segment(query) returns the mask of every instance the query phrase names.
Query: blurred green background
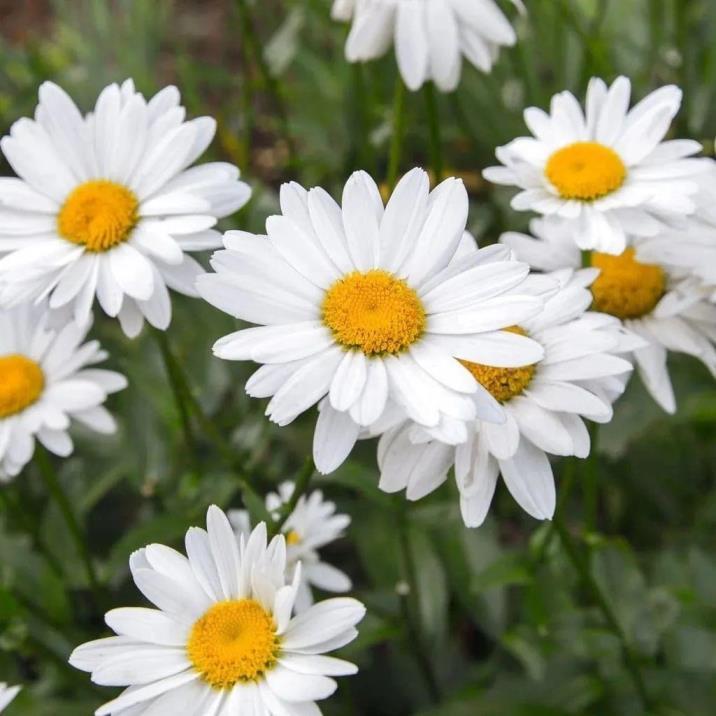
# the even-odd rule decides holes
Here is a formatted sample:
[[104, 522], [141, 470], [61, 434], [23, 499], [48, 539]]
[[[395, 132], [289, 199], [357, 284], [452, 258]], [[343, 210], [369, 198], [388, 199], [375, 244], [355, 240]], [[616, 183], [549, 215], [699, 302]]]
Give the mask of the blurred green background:
[[[344, 651], [362, 667], [359, 676], [342, 680], [338, 694], [321, 707], [328, 716], [490, 716], [634, 715], [709, 716], [716, 712], [716, 386], [700, 363], [672, 360], [679, 401], [677, 416], [664, 416], [634, 381], [602, 435], [597, 460], [555, 462], [555, 472], [572, 485], [559, 504], [585, 568], [598, 581], [633, 661], [626, 669], [622, 644], [549, 528], [522, 514], [501, 485], [486, 527], [471, 531], [463, 529], [452, 484], [410, 509], [407, 532], [421, 588], [422, 649], [437, 677], [439, 694], [431, 694], [404, 622], [396, 586], [405, 576], [395, 521], [402, 501], [378, 492], [374, 443], [364, 444], [340, 471], [319, 483], [355, 521], [346, 538], [328, 548], [326, 557], [349, 572], [369, 610], [358, 641]], [[261, 233], [265, 217], [277, 210], [277, 189], [284, 179], [322, 185], [337, 196], [349, 172], [363, 167], [384, 181], [391, 135], [395, 65], [392, 55], [366, 66], [350, 66], [342, 59], [346, 28], [329, 20], [329, 0], [121, 0], [7, 1], [0, 2], [0, 124], [4, 133], [16, 118], [33, 113], [39, 83], [56, 80], [88, 111], [103, 85], [131, 76], [146, 95], [172, 82], [180, 88], [190, 116], [211, 114], [220, 124], [210, 155], [237, 163], [255, 191], [251, 204], [222, 225]], [[207, 505], [241, 506], [241, 482], [198, 425], [192, 426], [196, 450], [185, 438], [156, 344], [150, 332], [130, 343], [112, 321], [98, 316], [95, 332], [111, 353], [110, 364], [128, 374], [130, 387], [109, 402], [122, 428], [113, 440], [77, 432], [77, 452], [56, 467], [83, 520], [102, 584], [100, 603], [93, 599], [69, 534], [32, 464], [2, 495], [0, 519], [0, 680], [26, 685], [8, 714], [39, 716], [88, 715], [116, 692], [95, 687], [65, 664], [72, 646], [106, 634], [101, 614], [112, 607], [142, 603], [127, 575], [129, 552], [154, 540], [179, 546], [187, 526], [201, 522]], [[528, 104], [546, 106], [552, 93], [569, 87], [581, 97], [589, 76], [629, 75], [638, 96], [671, 81], [685, 88], [685, 104], [674, 133], [697, 138], [711, 154], [716, 126], [716, 3], [712, 0], [527, 0], [529, 15], [520, 19], [508, 1], [503, 4], [518, 26], [519, 44], [504, 53], [490, 77], [467, 67], [457, 94], [439, 97], [443, 151], [448, 171], [464, 176], [472, 197], [470, 226], [483, 243], [494, 242], [502, 230], [524, 228], [527, 218], [509, 210], [509, 194], [486, 187], [478, 172], [492, 162], [494, 147], [524, 133], [520, 110]], [[264, 401], [248, 401], [242, 387], [252, 367], [213, 360], [210, 344], [233, 328], [233, 321], [200, 302], [178, 297], [169, 338], [203, 405], [234, 448], [239, 466], [258, 495], [298, 471], [310, 447], [314, 414], [280, 430], [263, 418]], [[428, 162], [428, 133], [424, 97], [410, 94], [401, 171]], [[645, 708], [634, 687], [634, 669], [642, 675], [651, 704]], [[596, 481], [597, 511], [588, 487]]]

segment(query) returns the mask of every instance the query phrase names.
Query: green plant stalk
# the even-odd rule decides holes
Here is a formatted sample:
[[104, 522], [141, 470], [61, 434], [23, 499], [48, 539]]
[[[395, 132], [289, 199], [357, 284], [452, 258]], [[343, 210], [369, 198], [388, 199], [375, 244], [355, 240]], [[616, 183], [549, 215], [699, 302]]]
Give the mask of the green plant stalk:
[[585, 525], [588, 531], [592, 532], [596, 530], [598, 524], [599, 508], [599, 458], [598, 454], [599, 432], [599, 424], [595, 423], [590, 423], [589, 429], [591, 442], [590, 453], [584, 465], [584, 477], [583, 481]]
[[57, 505], [65, 521], [86, 571], [87, 578], [97, 606], [101, 605], [101, 588], [89, 550], [86, 537], [78, 519], [73, 510], [69, 500], [62, 487], [50, 458], [44, 447], [38, 445], [35, 454], [35, 460], [49, 493]]
[[396, 184], [400, 167], [403, 143], [405, 131], [405, 119], [406, 89], [401, 77], [397, 76], [393, 104], [393, 125], [387, 176], [387, 182], [388, 188], [392, 191]]
[[592, 574], [588, 563], [580, 553], [568, 530], [561, 520], [561, 516], [557, 513], [553, 520], [554, 528], [560, 539], [566, 554], [602, 615], [607, 626], [619, 642], [624, 663], [630, 675], [643, 706], [645, 713], [652, 713], [650, 698], [640, 668], [638, 659], [629, 645], [626, 635], [611, 607], [604, 596], [598, 583]]
[[422, 672], [431, 701], [435, 704], [439, 704], [442, 699], [441, 692], [433, 664], [429, 655], [429, 647], [424, 638], [420, 626], [420, 618], [422, 601], [414, 557], [409, 538], [409, 521], [408, 506], [401, 500], [398, 517], [398, 534], [404, 569], [404, 576], [408, 589], [408, 594], [400, 594], [401, 610], [410, 646], [410, 650], [416, 661], [418, 668]]
[[280, 533], [289, 517], [295, 509], [300, 499], [307, 491], [315, 471], [315, 465], [312, 455], [306, 458], [303, 468], [296, 478], [294, 485], [294, 490], [288, 502], [284, 504], [279, 513], [272, 526], [271, 533], [275, 535]]
[[434, 84], [431, 82], [427, 82], [424, 88], [424, 92], [428, 121], [430, 144], [431, 167], [433, 172], [435, 184], [439, 184], [442, 180], [444, 171], [442, 152], [442, 146], [438, 105]]

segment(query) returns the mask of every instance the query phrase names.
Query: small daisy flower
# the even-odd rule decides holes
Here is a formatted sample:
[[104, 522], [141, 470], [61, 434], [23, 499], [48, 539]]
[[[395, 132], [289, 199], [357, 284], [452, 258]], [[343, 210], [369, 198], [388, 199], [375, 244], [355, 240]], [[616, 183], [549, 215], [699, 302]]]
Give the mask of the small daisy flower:
[[553, 97], [549, 114], [533, 106], [524, 111], [525, 122], [534, 136], [518, 138], [497, 150], [497, 157], [503, 166], [486, 169], [483, 176], [496, 183], [519, 187], [522, 191], [513, 198], [512, 205], [515, 210], [529, 210], [571, 221], [574, 240], [579, 247], [619, 255], [627, 248], [628, 237], [653, 237], [671, 226], [680, 224], [696, 210], [695, 196], [699, 190], [698, 175], [709, 170], [711, 160], [691, 157], [701, 151], [701, 144], [691, 140], [663, 140], [681, 104], [682, 91], [674, 86], [667, 86], [653, 92], [629, 110], [631, 83], [626, 77], [620, 77], [608, 88], [601, 79], [593, 78], [588, 87], [585, 112], [571, 93], [563, 92]]
[[[494, 0], [335, 0], [332, 12], [334, 19], [353, 22], [346, 46], [346, 56], [349, 62], [364, 62], [383, 56], [394, 43], [399, 70], [407, 87], [415, 92], [427, 81], [434, 81], [441, 91], [450, 92], [456, 89], [460, 80], [463, 58], [485, 73], [489, 73], [497, 58], [500, 47], [515, 45], [516, 34], [510, 23]], [[514, 3], [524, 9], [521, 2]]]
[[108, 357], [97, 341], [83, 343], [90, 326], [79, 327], [73, 320], [58, 328], [49, 326], [47, 306], [43, 303], [38, 305], [24, 305], [0, 311], [0, 482], [16, 476], [32, 458], [36, 439], [52, 453], [65, 457], [73, 452], [73, 443], [67, 431], [73, 420], [96, 432], [110, 434], [116, 431], [115, 420], [102, 405], [110, 394], [126, 388], [127, 380], [118, 373], [93, 367]]
[[543, 305], [541, 297], [518, 290], [528, 274], [528, 266], [512, 260], [508, 249], [496, 246], [458, 256], [467, 219], [468, 199], [463, 183], [450, 178], [430, 193], [427, 173], [415, 169], [402, 179], [385, 208], [375, 182], [364, 172], [357, 172], [346, 182], [342, 209], [319, 187], [308, 192], [294, 182], [281, 187], [282, 216], [268, 217], [266, 237], [230, 231], [225, 237], [226, 250], [213, 255], [212, 265], [216, 273], [200, 277], [197, 286], [202, 296], [217, 308], [260, 327], [240, 330], [221, 339], [213, 347], [216, 356], [229, 360], [252, 360], [264, 364], [247, 382], [247, 393], [254, 397], [271, 397], [266, 414], [279, 425], [286, 425], [316, 403], [321, 403], [314, 441], [314, 459], [320, 472], [332, 472], [346, 459], [362, 429], [378, 420], [392, 400], [420, 425], [436, 426], [444, 415], [469, 420], [478, 412], [481, 418], [499, 422], [505, 419], [499, 405], [457, 358], [507, 367], [527, 364], [541, 358], [541, 347], [529, 338], [500, 330], [536, 315]]
[[351, 598], [337, 598], [320, 602], [298, 617], [291, 618], [300, 580], [300, 569], [289, 584], [286, 579], [286, 541], [281, 534], [267, 544], [266, 524], [262, 523], [238, 543], [227, 517], [220, 509], [212, 505], [207, 514], [207, 530], [192, 528], [186, 534], [187, 557], [168, 547], [156, 543], [132, 554], [130, 565], [137, 588], [158, 608], [122, 608], [109, 611], [104, 619], [117, 635], [85, 644], [71, 653], [70, 664], [92, 674], [92, 680], [99, 685], [128, 687], [120, 696], [98, 709], [95, 716], [157, 714], [211, 714], [215, 716], [235, 716], [239, 714], [279, 714], [283, 716], [307, 716], [321, 713], [315, 702], [329, 697], [338, 686], [332, 677], [357, 673], [355, 665], [323, 654], [348, 644], [358, 635], [355, 626], [365, 615], [364, 605]]
[[[683, 263], [679, 266], [673, 258], [679, 245], [658, 236], [653, 238], [635, 239], [634, 245], [618, 255], [590, 251], [588, 258], [590, 265], [599, 270], [599, 276], [591, 286], [594, 309], [619, 318], [630, 332], [639, 336], [646, 344], [632, 353], [643, 383], [656, 402], [667, 412], [675, 413], [676, 403], [667, 365], [668, 351], [680, 352], [699, 358], [716, 377], [716, 305], [710, 303], [698, 281], [689, 281]], [[556, 266], [581, 266], [582, 257], [572, 238], [572, 228], [569, 223], [547, 220], [534, 220], [530, 226], [533, 237], [512, 232], [503, 235], [501, 241], [510, 246], [521, 259], [529, 262], [536, 269], [551, 270]]]
[[463, 520], [468, 527], [476, 527], [482, 524], [488, 512], [500, 473], [512, 495], [524, 510], [537, 519], [551, 519], [555, 509], [555, 484], [548, 455], [587, 457], [590, 451], [590, 438], [583, 419], [604, 423], [612, 418], [611, 400], [622, 391], [632, 364], [613, 353], [624, 350], [625, 335], [618, 320], [605, 315], [587, 311], [592, 299], [586, 287], [595, 277], [596, 270], [576, 271], [564, 270], [552, 275], [561, 287], [546, 303], [542, 314], [508, 330], [515, 333], [528, 335], [544, 347], [543, 360], [514, 368], [500, 368], [466, 361], [465, 366], [505, 409], [507, 420], [502, 426], [476, 420], [469, 427], [466, 439], [455, 446], [442, 442], [413, 422], [404, 422], [382, 435], [379, 446], [380, 487], [388, 493], [406, 489], [408, 500], [419, 500], [446, 481], [450, 468], [454, 466]]
[[158, 329], [166, 330], [172, 317], [168, 288], [196, 297], [194, 280], [204, 270], [187, 252], [213, 249], [221, 245], [220, 234], [213, 229], [218, 219], [234, 212], [248, 201], [251, 189], [239, 180], [238, 168], [220, 161], [190, 168], [214, 137], [216, 123], [210, 116], [186, 121], [178, 90], [169, 86], [147, 101], [129, 79], [120, 86], [113, 84], [102, 90], [93, 112], [84, 117], [67, 94], [51, 81], [41, 85], [35, 119], [19, 119], [0, 143], [5, 156], [20, 178], [0, 178], [0, 254], [7, 254], [0, 262], [0, 303], [6, 306], [49, 296], [49, 308], [70, 307], [78, 323], [87, 321], [95, 296], [108, 316], [118, 317], [127, 336], [137, 336], [145, 319]]
[[[296, 600], [296, 610], [301, 613], [313, 604], [312, 587], [333, 593], [346, 593], [352, 588], [351, 580], [344, 572], [321, 560], [318, 550], [343, 536], [352, 519], [346, 514], [336, 514], [336, 503], [325, 500], [321, 491], [317, 490], [310, 494], [301, 496], [282, 528], [287, 543], [287, 568], [291, 579], [300, 562], [302, 576]], [[294, 482], [286, 481], [279, 486], [278, 493], [269, 493], [266, 497], [266, 509], [276, 515], [291, 499], [295, 488]], [[246, 510], [232, 510], [227, 514], [238, 536], [248, 534], [251, 529], [250, 516]]]
[[4, 711], [7, 706], [13, 701], [22, 688], [19, 686], [14, 686], [10, 687], [7, 683], [0, 682], [0, 712]]

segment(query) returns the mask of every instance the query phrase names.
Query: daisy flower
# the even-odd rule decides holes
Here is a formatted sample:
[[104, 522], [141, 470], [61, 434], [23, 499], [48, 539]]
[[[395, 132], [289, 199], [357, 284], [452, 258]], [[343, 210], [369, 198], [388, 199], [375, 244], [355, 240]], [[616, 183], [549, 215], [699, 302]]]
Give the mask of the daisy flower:
[[[349, 62], [363, 62], [375, 59], [385, 54], [393, 43], [400, 72], [407, 87], [415, 92], [427, 81], [433, 81], [445, 93], [455, 90], [460, 80], [463, 56], [482, 72], [490, 73], [501, 46], [513, 46], [516, 41], [516, 34], [510, 23], [494, 0], [335, 0], [332, 12], [334, 19], [353, 22], [346, 46], [346, 57]], [[521, 2], [513, 0], [518, 7], [524, 9]]]
[[511, 202], [515, 210], [531, 210], [547, 216], [560, 217], [571, 222], [574, 241], [579, 247], [619, 255], [627, 248], [629, 236], [651, 238], [671, 226], [680, 224], [696, 210], [695, 196], [699, 189], [698, 175], [709, 170], [711, 160], [691, 157], [701, 150], [701, 144], [691, 140], [663, 140], [681, 104], [682, 91], [674, 86], [661, 87], [629, 110], [631, 87], [628, 78], [620, 77], [609, 88], [601, 79], [593, 78], [588, 87], [585, 112], [571, 93], [563, 92], [553, 97], [549, 114], [535, 107], [525, 109], [524, 119], [534, 137], [521, 137], [498, 149], [496, 155], [503, 166], [488, 168], [483, 174], [489, 181], [521, 188]]
[[445, 481], [450, 468], [454, 466], [463, 520], [468, 527], [480, 526], [486, 517], [500, 473], [514, 498], [526, 512], [538, 519], [551, 519], [555, 509], [555, 485], [548, 455], [587, 457], [590, 451], [590, 439], [583, 418], [604, 423], [612, 418], [611, 398], [622, 390], [632, 364], [613, 353], [624, 349], [624, 342], [629, 340], [622, 330], [619, 321], [609, 316], [587, 311], [592, 299], [586, 287], [595, 277], [596, 270], [564, 270], [552, 275], [561, 287], [547, 302], [539, 315], [507, 330], [514, 333], [528, 335], [544, 347], [542, 360], [514, 368], [500, 368], [465, 361], [466, 368], [503, 406], [508, 419], [503, 425], [495, 425], [478, 420], [470, 424], [466, 439], [455, 446], [436, 440], [420, 426], [409, 420], [384, 433], [379, 443], [380, 487], [388, 493], [406, 489], [408, 499], [417, 500], [431, 492]]
[[[619, 318], [628, 330], [642, 338], [646, 345], [633, 351], [632, 355], [643, 383], [656, 402], [667, 412], [674, 413], [677, 408], [667, 363], [668, 351], [685, 353], [699, 359], [716, 376], [716, 306], [709, 302], [699, 282], [688, 281], [683, 262], [678, 267], [672, 257], [678, 252], [670, 240], [658, 236], [653, 238], [635, 239], [635, 244], [618, 256], [592, 251], [586, 257], [591, 266], [599, 269], [599, 276], [591, 286], [594, 308]], [[531, 225], [532, 236], [509, 232], [500, 239], [512, 248], [518, 257], [540, 270], [551, 270], [557, 266], [580, 266], [583, 258], [572, 239], [571, 224], [552, 220], [534, 220]], [[699, 265], [693, 264], [691, 272]]]
[[355, 626], [365, 615], [364, 605], [351, 598], [337, 598], [320, 602], [298, 617], [291, 617], [300, 579], [300, 569], [289, 584], [286, 578], [286, 544], [282, 534], [267, 544], [267, 529], [263, 522], [238, 543], [226, 515], [214, 505], [208, 509], [207, 530], [192, 527], [186, 534], [187, 557], [168, 547], [156, 543], [134, 553], [129, 563], [137, 588], [158, 608], [119, 608], [106, 613], [105, 622], [117, 635], [85, 644], [71, 653], [70, 664], [92, 674], [92, 680], [99, 685], [128, 687], [120, 696], [96, 710], [96, 716], [158, 714], [197, 714], [217, 716], [244, 714], [271, 714], [285, 716], [311, 716], [321, 713], [314, 702], [329, 697], [338, 686], [332, 677], [357, 673], [355, 665], [323, 654], [348, 644], [358, 635]]
[[68, 433], [72, 419], [99, 433], [110, 434], [116, 431], [115, 420], [102, 405], [109, 395], [126, 387], [127, 380], [118, 373], [93, 367], [108, 357], [97, 341], [83, 343], [90, 326], [89, 322], [83, 328], [71, 320], [61, 327], [50, 327], [46, 303], [26, 305], [0, 311], [0, 482], [16, 476], [32, 458], [36, 439], [52, 453], [65, 457], [73, 452], [73, 443]]
[[[312, 587], [333, 593], [347, 593], [352, 587], [351, 580], [344, 572], [321, 560], [318, 550], [343, 536], [343, 532], [351, 522], [350, 516], [336, 513], [336, 503], [325, 500], [321, 491], [317, 490], [308, 495], [302, 495], [282, 528], [287, 543], [287, 568], [291, 579], [300, 562], [302, 575], [296, 600], [296, 611], [303, 612], [313, 604]], [[266, 497], [266, 509], [275, 516], [291, 500], [295, 487], [294, 482], [286, 481], [279, 486], [278, 493], [269, 493]], [[227, 514], [238, 536], [248, 534], [251, 529], [250, 516], [246, 510], [232, 510]]]
[[0, 682], [0, 712], [2, 712], [15, 698], [21, 689], [20, 685], [11, 687], [4, 682]]
[[390, 401], [397, 402], [416, 423], [436, 427], [444, 415], [465, 419], [505, 420], [499, 405], [457, 358], [506, 367], [530, 363], [541, 358], [541, 346], [525, 336], [504, 333], [501, 329], [522, 322], [541, 311], [542, 298], [517, 289], [527, 276], [528, 266], [512, 260], [506, 247], [491, 247], [456, 258], [467, 220], [468, 198], [462, 182], [451, 177], [430, 193], [427, 174], [416, 168], [402, 179], [385, 208], [375, 182], [364, 172], [356, 172], [345, 185], [342, 209], [319, 187], [308, 192], [294, 182], [281, 189], [282, 216], [268, 217], [265, 237], [230, 231], [225, 237], [226, 250], [216, 253], [211, 262], [216, 273], [198, 278], [199, 293], [214, 306], [238, 318], [260, 326], [231, 333], [214, 344], [214, 354], [226, 360], [251, 360], [264, 364], [247, 382], [247, 393], [254, 397], [271, 397], [266, 414], [279, 425], [286, 425], [315, 404], [321, 402], [314, 440], [314, 459], [323, 474], [335, 469], [346, 459], [362, 429], [379, 419]]
[[249, 200], [250, 188], [238, 180], [239, 173], [235, 166], [219, 162], [188, 168], [209, 146], [217, 125], [210, 116], [187, 121], [177, 88], [169, 86], [147, 101], [129, 79], [120, 86], [113, 84], [102, 90], [93, 112], [83, 117], [69, 96], [51, 81], [41, 84], [35, 119], [23, 118], [14, 123], [0, 147], [19, 178], [0, 178], [0, 254], [7, 254], [0, 262], [0, 303], [5, 306], [49, 296], [49, 308], [70, 307], [78, 323], [87, 321], [95, 295], [106, 314], [118, 318], [126, 335], [137, 336], [145, 318], [155, 327], [166, 330], [172, 317], [168, 287], [190, 296], [196, 296], [194, 281], [203, 268], [185, 252], [213, 249], [221, 245], [220, 234], [212, 229], [219, 218], [233, 213]]

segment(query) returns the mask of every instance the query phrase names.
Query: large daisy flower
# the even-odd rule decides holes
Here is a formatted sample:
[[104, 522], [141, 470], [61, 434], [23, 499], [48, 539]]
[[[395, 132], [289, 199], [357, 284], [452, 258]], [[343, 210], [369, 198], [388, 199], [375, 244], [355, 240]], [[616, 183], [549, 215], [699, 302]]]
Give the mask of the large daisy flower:
[[93, 682], [106, 686], [126, 686], [124, 693], [95, 711], [97, 716], [140, 716], [144, 714], [235, 716], [239, 714], [271, 714], [275, 716], [315, 716], [321, 713], [314, 701], [328, 698], [338, 686], [332, 677], [356, 673], [355, 665], [323, 654], [346, 645], [358, 635], [355, 626], [365, 615], [363, 604], [351, 598], [337, 598], [321, 602], [299, 616], [291, 618], [300, 579], [298, 571], [290, 584], [286, 578], [286, 546], [284, 536], [277, 536], [268, 544], [265, 523], [259, 524], [248, 537], [238, 543], [228, 519], [220, 509], [212, 505], [207, 514], [207, 530], [192, 528], [185, 535], [188, 558], [168, 547], [156, 543], [134, 553], [129, 563], [136, 586], [157, 608], [122, 608], [109, 611], [104, 619], [117, 635], [85, 644], [73, 651], [69, 662], [77, 668], [91, 673]]
[[[286, 520], [282, 529], [287, 545], [287, 568], [291, 578], [300, 563], [302, 576], [296, 600], [296, 610], [301, 613], [313, 604], [312, 587], [334, 593], [348, 592], [352, 587], [351, 579], [342, 571], [322, 560], [318, 550], [340, 538], [351, 521], [350, 516], [336, 512], [336, 504], [325, 499], [321, 490], [317, 490], [299, 498], [294, 509]], [[277, 493], [269, 493], [266, 497], [266, 509], [276, 517], [293, 496], [295, 486], [294, 482], [286, 481], [280, 485]], [[228, 513], [229, 519], [238, 535], [247, 535], [251, 529], [250, 515], [246, 510], [233, 510]]]
[[333, 18], [353, 22], [346, 46], [346, 56], [349, 62], [363, 62], [375, 59], [385, 54], [394, 42], [398, 65], [406, 86], [415, 92], [427, 81], [433, 81], [444, 92], [451, 92], [459, 85], [463, 56], [476, 67], [486, 73], [491, 71], [501, 46], [512, 46], [516, 41], [516, 35], [510, 23], [494, 0], [335, 0], [333, 7]]
[[[673, 250], [661, 236], [634, 240], [634, 245], [619, 255], [590, 252], [587, 258], [592, 267], [599, 269], [599, 276], [591, 286], [594, 308], [621, 319], [625, 327], [645, 340], [645, 345], [632, 353], [644, 385], [660, 406], [670, 414], [676, 411], [676, 403], [667, 363], [668, 351], [681, 352], [698, 358], [716, 376], [716, 305], [712, 304], [698, 282], [689, 281], [683, 261], [678, 266], [673, 257]], [[571, 224], [553, 220], [534, 220], [531, 225], [532, 236], [511, 232], [504, 235], [501, 240], [512, 248], [518, 257], [540, 270], [552, 270], [557, 267], [582, 265], [582, 256], [573, 241]]]
[[15, 698], [22, 688], [19, 686], [9, 686], [5, 682], [0, 682], [0, 712], [2, 712]]
[[631, 87], [628, 78], [620, 77], [608, 88], [601, 79], [592, 79], [588, 88], [585, 112], [571, 93], [563, 92], [553, 97], [549, 114], [535, 107], [524, 110], [525, 122], [534, 136], [518, 138], [497, 150], [497, 157], [504, 166], [488, 168], [484, 173], [486, 178], [496, 183], [519, 187], [522, 191], [513, 198], [512, 205], [516, 210], [530, 210], [549, 216], [556, 216], [573, 222], [573, 239], [579, 247], [619, 255], [627, 248], [629, 236], [642, 237], [655, 236], [669, 226], [679, 224], [696, 209], [695, 196], [699, 189], [697, 175], [710, 169], [711, 159], [689, 157], [701, 151], [701, 144], [691, 140], [663, 140], [681, 104], [682, 92], [676, 86], [667, 86], [653, 92], [629, 110]]
[[586, 311], [593, 299], [586, 287], [596, 276], [593, 270], [576, 271], [566, 270], [552, 275], [561, 287], [547, 302], [541, 314], [509, 329], [515, 333], [528, 335], [544, 347], [543, 360], [514, 368], [500, 368], [466, 361], [465, 366], [475, 377], [504, 407], [507, 418], [505, 424], [495, 425], [478, 420], [471, 424], [466, 439], [455, 446], [442, 442], [411, 421], [403, 422], [383, 435], [379, 443], [380, 487], [387, 492], [406, 490], [408, 499], [418, 500], [442, 484], [454, 465], [462, 515], [466, 526], [476, 527], [484, 523], [500, 473], [510, 492], [523, 509], [537, 519], [551, 519], [555, 509], [555, 485], [548, 455], [588, 457], [591, 442], [583, 418], [604, 423], [612, 418], [611, 400], [623, 389], [632, 364], [617, 355], [630, 340], [614, 317]]
[[79, 324], [87, 320], [95, 295], [105, 313], [119, 319], [127, 336], [139, 334], [145, 317], [156, 328], [167, 329], [171, 318], [171, 304], [167, 287], [195, 297], [194, 280], [203, 270], [186, 252], [217, 248], [221, 235], [212, 229], [218, 218], [231, 214], [247, 202], [251, 191], [240, 180], [237, 168], [227, 163], [211, 163], [189, 168], [211, 143], [217, 123], [209, 116], [187, 121], [177, 88], [167, 87], [147, 101], [129, 79], [121, 87], [113, 83], [101, 92], [93, 112], [83, 117], [67, 93], [50, 81], [41, 85], [35, 119], [18, 119], [0, 145], [8, 161], [20, 178], [0, 178], [0, 254], [9, 254], [0, 261], [0, 302], [6, 306], [49, 296], [50, 308], [71, 307]]
[[0, 482], [16, 476], [32, 457], [36, 439], [54, 454], [65, 457], [73, 452], [73, 443], [68, 433], [72, 419], [99, 433], [111, 434], [117, 429], [114, 419], [102, 405], [109, 395], [126, 387], [126, 379], [118, 373], [92, 367], [108, 357], [97, 341], [83, 342], [90, 326], [81, 327], [72, 320], [58, 328], [49, 326], [47, 306], [43, 303], [37, 305], [25, 305], [0, 311]]
[[529, 319], [541, 310], [542, 298], [519, 290], [529, 267], [512, 260], [506, 247], [491, 247], [456, 258], [467, 220], [468, 200], [462, 181], [450, 178], [430, 193], [427, 173], [416, 169], [402, 179], [385, 208], [375, 182], [364, 172], [356, 172], [345, 185], [342, 210], [320, 187], [308, 192], [294, 182], [281, 187], [282, 216], [268, 217], [266, 237], [230, 231], [225, 237], [226, 250], [216, 253], [211, 261], [216, 273], [201, 276], [197, 285], [202, 296], [219, 309], [260, 326], [238, 331], [215, 343], [214, 354], [227, 360], [252, 360], [264, 364], [247, 383], [248, 395], [271, 398], [266, 415], [282, 426], [322, 400], [314, 441], [314, 458], [320, 472], [332, 472], [347, 458], [362, 428], [378, 421], [390, 399], [401, 406], [414, 421], [435, 427], [444, 415], [465, 419], [505, 420], [499, 405], [457, 358], [505, 367], [523, 365], [541, 359], [541, 347], [528, 337], [504, 333], [501, 329]]

